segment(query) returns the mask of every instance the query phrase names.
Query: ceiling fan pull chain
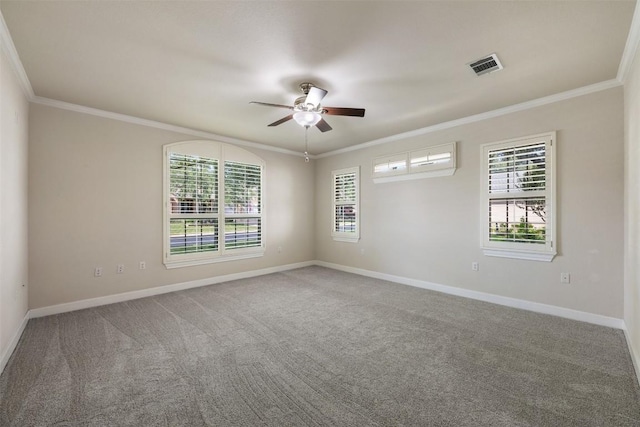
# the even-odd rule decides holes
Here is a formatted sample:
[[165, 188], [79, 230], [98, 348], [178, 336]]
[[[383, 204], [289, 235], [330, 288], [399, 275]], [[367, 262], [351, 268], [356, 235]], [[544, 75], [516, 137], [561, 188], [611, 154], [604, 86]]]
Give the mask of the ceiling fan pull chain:
[[309, 126], [305, 126], [305, 150], [304, 154], [305, 158], [305, 162], [307, 162], [308, 163], [310, 161], [308, 153], [308, 132]]

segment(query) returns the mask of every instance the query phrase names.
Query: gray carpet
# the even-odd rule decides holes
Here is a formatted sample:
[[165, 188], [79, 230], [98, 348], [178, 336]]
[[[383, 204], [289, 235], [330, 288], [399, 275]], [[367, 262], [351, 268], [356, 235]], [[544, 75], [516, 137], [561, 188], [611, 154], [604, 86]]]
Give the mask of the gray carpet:
[[0, 379], [0, 426], [13, 426], [409, 426], [640, 426], [640, 393], [622, 331], [498, 306], [317, 267], [312, 267], [31, 320]]

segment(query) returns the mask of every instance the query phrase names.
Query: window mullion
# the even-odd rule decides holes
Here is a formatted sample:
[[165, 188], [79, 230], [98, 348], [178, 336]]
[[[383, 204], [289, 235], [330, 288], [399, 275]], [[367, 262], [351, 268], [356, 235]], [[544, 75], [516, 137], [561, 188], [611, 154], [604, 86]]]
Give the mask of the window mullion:
[[221, 253], [225, 253], [226, 249], [226, 185], [225, 180], [226, 160], [222, 159], [221, 160], [218, 170], [218, 194], [219, 200], [218, 217], [220, 241], [219, 245]]
[[[167, 268], [179, 267], [262, 255], [264, 251], [262, 230], [264, 217], [262, 198], [264, 162], [248, 151], [234, 146], [210, 141], [186, 141], [164, 145], [164, 224], [164, 262]], [[227, 213], [226, 198], [234, 205], [229, 207], [239, 214]], [[225, 182], [225, 168], [231, 164], [228, 178], [233, 182]], [[229, 237], [233, 231], [232, 226], [237, 232], [228, 240], [225, 231], [229, 227]], [[237, 192], [230, 199], [225, 191]]]

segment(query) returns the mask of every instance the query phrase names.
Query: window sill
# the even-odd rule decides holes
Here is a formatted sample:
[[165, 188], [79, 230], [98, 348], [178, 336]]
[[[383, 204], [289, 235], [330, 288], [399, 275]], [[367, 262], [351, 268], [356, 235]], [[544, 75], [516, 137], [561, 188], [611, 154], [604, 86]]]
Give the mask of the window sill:
[[547, 262], [551, 262], [554, 258], [556, 254], [555, 252], [545, 252], [523, 251], [507, 249], [483, 248], [483, 252], [485, 256], [519, 259], [525, 260]]
[[261, 257], [264, 255], [264, 248], [257, 252], [248, 252], [230, 255], [223, 255], [210, 258], [183, 260], [173, 260], [164, 262], [166, 268], [170, 269], [195, 266], [230, 261]]
[[450, 168], [438, 170], [421, 172], [416, 172], [400, 174], [388, 176], [374, 176], [373, 180], [375, 184], [384, 183], [402, 181], [446, 176], [450, 176], [454, 175], [456, 168]]
[[332, 236], [332, 239], [335, 241], [351, 243], [356, 243], [359, 241], [359, 237], [358, 236], [352, 237], [336, 236]]

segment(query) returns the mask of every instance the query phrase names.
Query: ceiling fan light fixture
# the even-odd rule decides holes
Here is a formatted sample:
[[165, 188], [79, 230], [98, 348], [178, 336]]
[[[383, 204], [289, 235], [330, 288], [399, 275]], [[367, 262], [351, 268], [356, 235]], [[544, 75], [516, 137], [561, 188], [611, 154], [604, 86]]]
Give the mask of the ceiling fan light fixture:
[[255, 101], [249, 103], [272, 107], [277, 107], [292, 110], [292, 113], [268, 125], [270, 127], [277, 126], [293, 119], [301, 126], [307, 128], [315, 126], [322, 132], [332, 131], [332, 127], [322, 118], [323, 114], [342, 116], [364, 117], [366, 109], [360, 108], [332, 107], [321, 106], [321, 102], [327, 94], [326, 90], [316, 87], [310, 83], [301, 83], [300, 88], [304, 94], [295, 100], [293, 106]]
[[304, 127], [309, 127], [314, 126], [321, 120], [321, 116], [319, 113], [312, 111], [300, 111], [293, 114], [293, 119], [300, 125]]

